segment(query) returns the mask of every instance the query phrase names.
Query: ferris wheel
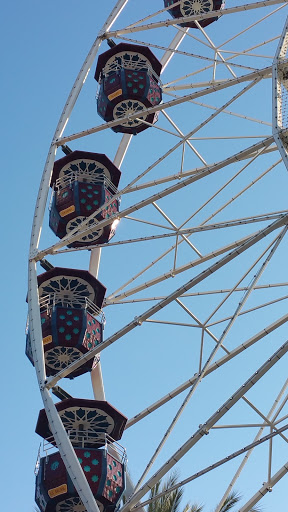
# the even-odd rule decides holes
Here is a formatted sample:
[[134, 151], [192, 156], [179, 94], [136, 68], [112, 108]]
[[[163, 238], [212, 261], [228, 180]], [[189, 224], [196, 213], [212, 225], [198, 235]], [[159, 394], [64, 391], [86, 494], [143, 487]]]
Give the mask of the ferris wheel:
[[[275, 488], [288, 471], [286, 448], [288, 440], [287, 315], [288, 281], [286, 275], [288, 216], [287, 202], [288, 94], [288, 45], [287, 2], [277, 0], [223, 5], [219, 0], [162, 0], [137, 3], [127, 0], [118, 0], [91, 48], [67, 99], [50, 147], [36, 203], [30, 247], [28, 300], [29, 314], [26, 353], [35, 368], [44, 405], [39, 414], [36, 431], [45, 441], [37, 462], [36, 503], [42, 512], [90, 512], [137, 511], [152, 502], [148, 492], [171, 470], [180, 467], [180, 479], [196, 502], [198, 489], [209, 489], [218, 511], [233, 488], [244, 493], [239, 512], [247, 512]], [[65, 381], [91, 373], [94, 400], [72, 395], [65, 390]], [[47, 230], [53, 231], [53, 245], [45, 243]], [[89, 255], [89, 269], [82, 266], [83, 254]]]

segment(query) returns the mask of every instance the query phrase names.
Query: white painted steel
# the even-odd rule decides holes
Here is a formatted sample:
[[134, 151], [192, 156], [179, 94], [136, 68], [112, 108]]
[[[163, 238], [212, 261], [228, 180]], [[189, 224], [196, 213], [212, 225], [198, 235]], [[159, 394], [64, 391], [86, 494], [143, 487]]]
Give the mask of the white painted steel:
[[[100, 400], [105, 400], [105, 394], [100, 359], [98, 363], [91, 373], [91, 376], [94, 398]], [[124, 134], [118, 148], [113, 162], [116, 167], [120, 168], [132, 138], [132, 135]], [[173, 50], [177, 48], [185, 36], [185, 33], [178, 32], [170, 45], [171, 50], [166, 52], [161, 60], [162, 68], [163, 69], [167, 66], [173, 54]], [[97, 279], [99, 269], [101, 254], [101, 248], [91, 250], [91, 254], [89, 266], [89, 270]], [[125, 495], [127, 499], [134, 491], [134, 486], [129, 471], [126, 473], [126, 484]]]
[[[286, 464], [273, 476], [274, 447], [276, 438], [286, 443], [285, 426], [287, 397], [277, 406], [284, 392], [285, 384], [268, 413], [246, 395], [250, 388], [263, 377], [288, 350], [287, 342], [271, 357], [166, 462], [161, 458], [160, 451], [191, 398], [199, 392], [198, 384], [219, 375], [245, 353], [249, 362], [249, 349], [276, 337], [278, 345], [281, 328], [288, 320], [288, 315], [268, 316], [264, 324], [243, 332], [239, 341], [233, 325], [248, 325], [249, 314], [267, 310], [287, 300], [288, 294], [279, 295], [281, 287], [288, 287], [284, 279], [277, 282], [257, 282], [268, 274], [286, 242], [288, 217], [286, 207], [262, 204], [263, 210], [237, 212], [233, 205], [250, 195], [257, 204], [257, 191], [266, 178], [277, 174], [282, 160], [271, 159], [277, 147], [285, 163], [287, 156], [283, 143], [283, 132], [273, 119], [273, 137], [269, 119], [236, 106], [253, 91], [261, 90], [262, 84], [270, 82], [273, 73], [274, 114], [281, 104], [278, 66], [287, 32], [287, 23], [282, 34], [274, 62], [266, 45], [272, 45], [279, 39], [271, 33], [265, 42], [249, 41], [250, 31], [286, 7], [286, 2], [275, 0], [240, 5], [189, 19], [198, 25], [198, 31], [177, 27], [174, 19], [168, 18], [167, 8], [146, 16], [122, 29], [110, 31], [120, 12], [128, 12], [130, 1], [118, 1], [93, 45], [82, 67], [66, 103], [55, 133], [47, 159], [37, 201], [31, 239], [29, 285], [29, 314], [32, 349], [38, 381], [49, 420], [62, 457], [88, 512], [98, 512], [98, 508], [57, 413], [49, 391], [58, 381], [117, 341], [125, 341], [126, 335], [142, 324], [144, 329], [157, 327], [178, 327], [179, 337], [176, 352], [181, 352], [181, 329], [192, 327], [193, 337], [199, 339], [199, 354], [191, 362], [196, 373], [156, 401], [143, 401], [143, 411], [133, 415], [127, 424], [126, 431], [144, 419], [153, 422], [153, 413], [184, 391], [189, 390], [186, 398], [162, 438], [155, 440], [156, 450], [140, 468], [138, 488], [154, 462], [158, 464], [156, 472], [136, 493], [130, 475], [127, 480], [126, 498], [131, 497], [122, 510], [144, 508], [139, 499], [209, 432], [251, 430], [253, 441], [183, 480], [183, 486], [240, 455], [245, 455], [222, 498], [218, 496], [218, 511], [226, 496], [240, 476], [254, 448], [265, 442], [270, 449], [265, 471], [269, 481], [240, 511], [248, 511], [287, 471]], [[139, 250], [139, 266], [124, 273], [115, 285], [110, 283], [105, 304], [107, 309], [140, 305], [135, 318], [131, 315], [113, 329], [113, 318], [110, 314], [109, 334], [102, 344], [53, 377], [46, 379], [42, 345], [42, 334], [38, 303], [36, 264], [42, 257], [82, 251], [65, 246], [83, 237], [94, 228], [88, 223], [101, 212], [101, 208], [61, 240], [49, 247], [38, 249], [49, 186], [56, 150], [61, 145], [84, 138], [89, 152], [89, 137], [100, 137], [109, 133], [114, 153], [114, 164], [121, 169], [126, 183], [113, 199], [122, 196], [123, 205], [119, 214], [96, 224], [99, 229], [121, 219], [121, 231], [127, 226], [124, 237], [92, 248], [89, 270], [97, 278], [102, 253], [101, 271], [105, 272], [105, 251], [121, 250], [121, 245], [133, 248], [140, 241], [146, 250]], [[163, 103], [145, 110], [144, 113], [159, 113], [159, 122], [135, 138], [126, 133], [115, 148], [116, 135], [107, 130], [129, 120], [137, 119], [137, 114], [70, 134], [66, 125], [102, 41], [107, 38], [150, 46], [162, 62], [164, 72]], [[231, 22], [247, 11], [262, 16], [246, 26], [224, 40], [215, 42], [209, 27], [202, 29], [199, 20], [222, 14], [216, 25], [221, 33], [221, 22], [231, 18]], [[191, 200], [189, 213], [178, 222], [177, 213], [169, 204], [188, 191], [200, 190], [212, 188], [199, 205]], [[240, 401], [256, 414], [257, 420], [236, 419], [221, 425], [216, 422]], [[228, 128], [227, 133], [204, 133], [218, 118], [240, 123], [251, 123], [247, 133]], [[95, 399], [106, 399], [100, 361], [92, 372], [92, 383]], [[143, 169], [138, 144], [143, 139], [143, 160], [162, 140], [163, 148]], [[175, 60], [184, 58], [199, 63], [198, 69], [188, 66], [169, 76]], [[209, 306], [204, 314], [187, 305], [186, 299], [203, 297]], [[276, 295], [251, 303], [251, 296], [274, 289]], [[163, 244], [159, 252], [145, 260], [144, 256], [157, 241]], [[204, 113], [186, 123], [186, 110], [193, 108]], [[231, 268], [236, 278], [226, 283], [220, 270]], [[255, 251], [239, 275], [236, 261], [241, 267], [243, 258], [251, 249]], [[230, 150], [223, 155], [214, 144], [226, 140]], [[240, 290], [243, 294], [230, 311], [228, 303]], [[177, 310], [179, 317], [164, 317], [172, 304]], [[236, 45], [241, 34], [250, 43], [240, 49]], [[250, 232], [249, 225], [259, 222], [263, 225], [255, 232]], [[136, 146], [134, 165], [129, 176], [129, 162]], [[169, 39], [159, 37], [153, 38], [154, 31], [160, 35], [169, 30]], [[135, 233], [133, 224], [139, 228], [136, 236], [130, 236], [129, 227]], [[146, 301], [153, 303], [143, 312], [141, 305]], [[209, 94], [209, 105], [198, 100]], [[181, 92], [188, 88], [197, 89], [183, 96]], [[226, 77], [219, 77], [219, 68], [226, 70]], [[193, 154], [192, 165], [187, 166], [188, 155]], [[236, 233], [233, 240], [226, 235], [230, 230]], [[272, 432], [260, 438], [264, 430], [270, 428]], [[248, 146], [250, 138], [258, 139], [255, 144]], [[228, 192], [235, 183], [239, 183], [236, 190]], [[135, 346], [142, 335], [137, 331]], [[140, 31], [144, 41], [135, 39]], [[209, 297], [216, 297], [215, 304], [209, 302]], [[187, 40], [191, 42], [190, 50], [185, 47]], [[110, 352], [112, 359], [118, 343]], [[187, 251], [187, 258], [182, 260], [183, 251]], [[272, 12], [272, 5], [282, 4]], [[252, 430], [260, 427], [256, 437]], [[172, 247], [166, 244], [172, 236]], [[149, 207], [153, 214], [145, 216]], [[221, 350], [225, 355], [221, 357], [216, 353]], [[201, 290], [202, 283], [210, 289]], [[250, 180], [243, 181], [246, 172]], [[164, 135], [169, 144], [163, 144]], [[234, 111], [228, 110], [232, 102]]]
[[[192, 93], [180, 98], [166, 102], [143, 110], [143, 113], [147, 114], [147, 115], [161, 111], [163, 109], [171, 108], [183, 103], [193, 100], [200, 97], [205, 96], [217, 91], [232, 87], [237, 84], [259, 78], [269, 78], [272, 74], [272, 67], [266, 67], [262, 69], [257, 70], [242, 76], [238, 77], [210, 86], [203, 90]], [[121, 121], [117, 120], [110, 121], [99, 126], [60, 138], [55, 138], [55, 145], [58, 146], [65, 144], [73, 140], [81, 138], [91, 134], [100, 132], [108, 128], [112, 128], [129, 120], [133, 120], [137, 118], [139, 114], [138, 113], [121, 118]]]
[[[104, 401], [105, 397], [105, 394], [102, 376], [101, 365], [100, 360], [95, 369], [91, 371], [92, 385], [95, 399], [100, 396]], [[118, 148], [113, 162], [116, 167], [120, 168], [132, 138], [132, 135], [128, 134], [124, 134]], [[172, 41], [168, 52], [167, 50], [161, 60], [162, 69], [165, 69], [173, 55], [173, 50], [176, 50], [185, 36], [186, 29], [185, 33], [178, 32]], [[97, 278], [99, 270], [101, 255], [101, 247], [96, 249], [92, 249], [89, 264], [89, 272]], [[129, 482], [129, 486], [131, 493], [133, 486], [128, 475]]]
[[283, 30], [275, 56], [272, 68], [273, 106], [273, 130], [274, 138], [287, 169], [288, 169], [288, 155], [287, 132], [288, 128], [287, 107], [288, 96], [287, 85], [287, 79], [285, 79], [284, 74], [288, 72], [288, 20], [287, 20]]
[[[216, 345], [203, 365], [196, 379], [168, 428], [143, 473], [136, 486], [136, 490], [137, 490], [155, 461], [158, 455], [175, 426], [188, 403], [192, 397], [198, 386], [200, 384], [218, 351], [222, 347], [224, 339], [225, 339], [237, 318], [242, 308], [246, 302], [269, 262], [282, 240], [288, 230], [287, 225], [279, 237], [259, 270], [254, 277], [250, 285], [243, 298], [239, 303], [232, 318], [230, 320], [223, 332]], [[235, 287], [241, 283], [237, 283]], [[250, 272], [250, 268], [248, 272]]]
[[[120, 211], [117, 215], [117, 219], [120, 219], [154, 202], [155, 201], [173, 193], [188, 185], [201, 179], [238, 160], [252, 156], [253, 159], [254, 153], [270, 145], [272, 141], [272, 136], [262, 141], [221, 162], [203, 169], [202, 171], [190, 177], [180, 181], [175, 185], [173, 185], [162, 191], [153, 195], [146, 199], [124, 210]], [[37, 261], [45, 257], [46, 255], [56, 253], [57, 249], [63, 247], [67, 243], [71, 243], [81, 238], [84, 234], [89, 233], [90, 229], [89, 227], [85, 228], [91, 219], [95, 218], [102, 209], [98, 209], [95, 213], [90, 216], [82, 223], [83, 229], [80, 230], [76, 228], [63, 238], [61, 241], [46, 249], [38, 252], [34, 259]], [[105, 227], [113, 222], [114, 218], [112, 215], [110, 219], [106, 219], [98, 223], [99, 228]], [[126, 192], [125, 188], [113, 197], [115, 198]], [[106, 203], [107, 205], [111, 204], [112, 200]], [[134, 184], [135, 180], [131, 183]]]
[[214, 413], [203, 425], [200, 425], [198, 430], [188, 439], [184, 445], [180, 447], [158, 471], [153, 477], [149, 479], [146, 483], [122, 508], [122, 512], [131, 510], [146, 493], [177, 463], [203, 436], [208, 434], [211, 427], [215, 425], [216, 422], [228, 412], [235, 403], [242, 398], [245, 393], [263, 376], [269, 369], [283, 357], [288, 350], [288, 340], [284, 345], [255, 372], [222, 406], [219, 410]]
[[[256, 447], [265, 442], [271, 439], [280, 433], [280, 430], [279, 431], [273, 432], [255, 441], [249, 445], [218, 461], [214, 464], [208, 467], [180, 482], [168, 489], [169, 490], [158, 493], [156, 497], [151, 498], [142, 502], [142, 506], [145, 506], [166, 495], [184, 485], [215, 469], [221, 465], [226, 463], [244, 453], [251, 451]], [[281, 428], [281, 432], [288, 430], [288, 425]], [[132, 510], [137, 510], [140, 508], [137, 504]]]
[[91, 384], [92, 382], [93, 393], [95, 400], [106, 400], [105, 394], [104, 387], [102, 372], [100, 361], [99, 361], [95, 368], [91, 371]]
[[257, 504], [263, 497], [267, 492], [271, 492], [275, 484], [278, 482], [287, 474], [288, 470], [288, 461], [286, 464], [281, 467], [278, 471], [278, 472], [273, 475], [268, 483], [265, 482], [261, 488], [259, 490], [244, 506], [239, 509], [239, 512], [249, 512], [253, 506]]
[[[175, 20], [168, 19], [162, 22], [139, 26], [131, 26], [126, 29], [120, 29], [114, 32], [110, 31], [107, 35], [107, 37], [115, 37], [127, 33], [132, 33], [145, 30], [152, 30], [158, 28], [165, 27], [175, 24]], [[241, 5], [240, 6], [223, 9], [221, 12], [221, 16], [249, 10], [257, 9], [263, 7], [275, 5], [283, 2], [280, 0], [266, 0], [263, 2], [259, 2]], [[219, 11], [211, 11], [207, 13], [202, 15], [197, 15], [184, 17], [177, 20], [179, 23], [183, 23], [191, 21], [200, 20], [204, 20], [220, 15]]]
[[[35, 367], [46, 413], [50, 424], [51, 430], [56, 440], [58, 448], [67, 470], [88, 512], [100, 512], [98, 507], [65, 430], [54, 405], [49, 391], [44, 388], [45, 374], [44, 359], [38, 293], [36, 266], [33, 259], [37, 252], [47, 200], [55, 153], [55, 146], [52, 142], [45, 166], [36, 204], [32, 228], [30, 247], [30, 257], [28, 285], [28, 298], [30, 325], [30, 338]], [[54, 138], [58, 138], [62, 133], [68, 121], [71, 112], [97, 53], [101, 40], [98, 36], [92, 47], [76, 79], [57, 126]], [[128, 0], [119, 0], [103, 27], [102, 31], [109, 29], [124, 7]]]
[[145, 312], [133, 319], [134, 320], [105, 340], [101, 345], [91, 349], [88, 353], [83, 355], [79, 360], [69, 365], [66, 369], [62, 370], [54, 376], [47, 379], [46, 388], [51, 388], [62, 378], [66, 376], [81, 365], [85, 361], [89, 360], [108, 346], [115, 342], [136, 327], [141, 326], [143, 322], [161, 310], [166, 306], [196, 285], [228, 263], [276, 229], [288, 223], [288, 216], [283, 216], [281, 219], [276, 221], [266, 228], [260, 231], [255, 235], [251, 237], [240, 245], [237, 244], [237, 248], [227, 255], [194, 278], [189, 281], [153, 306]]

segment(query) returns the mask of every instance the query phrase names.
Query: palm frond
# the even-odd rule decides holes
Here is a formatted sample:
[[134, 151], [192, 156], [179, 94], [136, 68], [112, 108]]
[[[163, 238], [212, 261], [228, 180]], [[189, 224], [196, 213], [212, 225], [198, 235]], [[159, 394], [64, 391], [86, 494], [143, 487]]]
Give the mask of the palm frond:
[[224, 502], [220, 510], [220, 512], [227, 512], [233, 508], [235, 504], [239, 502], [241, 498], [241, 495], [235, 491], [232, 491], [227, 497]]
[[186, 509], [186, 512], [202, 512], [203, 510], [203, 506], [201, 505], [199, 505], [195, 503], [196, 504], [189, 505], [191, 504], [188, 504], [188, 508], [187, 510], [185, 506], [185, 509], [182, 511], [185, 512]]
[[[148, 508], [148, 512], [179, 512], [180, 507], [183, 494], [183, 488], [179, 487], [176, 489], [171, 491], [155, 500], [149, 504]], [[177, 484], [179, 476], [177, 472], [172, 472], [164, 483], [159, 482], [151, 489], [150, 494], [150, 498], [157, 496], [161, 492], [167, 491], [175, 485]], [[190, 503], [187, 503], [181, 512], [202, 512], [203, 506], [196, 504], [190, 505]]]
[[262, 511], [261, 507], [260, 507], [257, 506], [252, 508], [248, 511], [251, 512], [262, 512]]
[[[227, 497], [222, 506], [220, 509], [220, 512], [227, 512], [229, 511], [241, 500], [242, 496], [236, 491], [232, 491]], [[252, 507], [249, 512], [262, 512], [262, 509], [259, 507]]]

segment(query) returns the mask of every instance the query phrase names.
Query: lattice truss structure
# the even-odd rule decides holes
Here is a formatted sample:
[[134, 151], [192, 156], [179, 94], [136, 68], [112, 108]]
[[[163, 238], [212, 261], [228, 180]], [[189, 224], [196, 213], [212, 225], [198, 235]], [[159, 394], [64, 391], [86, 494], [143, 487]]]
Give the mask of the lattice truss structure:
[[[180, 469], [182, 484], [186, 484], [190, 501], [203, 501], [208, 489], [218, 512], [232, 488], [244, 493], [239, 511], [246, 512], [262, 498], [272, 505], [277, 492], [267, 495], [288, 471], [287, 450], [288, 385], [287, 372], [287, 248], [287, 196], [288, 174], [285, 166], [287, 157], [287, 24], [282, 32], [288, 4], [279, 0], [229, 4], [220, 11], [209, 10], [175, 20], [161, 1], [141, 3], [136, 13], [132, 1], [118, 0], [86, 58], [66, 103], [49, 150], [38, 197], [32, 231], [29, 267], [29, 319], [31, 348], [39, 384], [51, 431], [79, 496], [60, 506], [58, 510], [97, 512], [97, 506], [53, 401], [51, 389], [64, 379], [101, 352], [105, 388], [111, 402], [119, 405], [128, 418], [122, 441], [127, 449], [132, 480], [127, 481], [125, 512], [138, 510], [148, 503], [148, 491], [175, 466]], [[66, 267], [73, 266], [77, 257], [80, 269], [87, 266], [87, 249], [91, 250], [90, 272], [107, 287], [104, 305], [106, 323], [104, 340], [57, 373], [46, 378], [38, 297], [37, 264], [45, 257], [55, 266], [66, 257]], [[122, 174], [119, 186], [93, 214], [78, 216], [61, 239], [45, 243], [52, 236], [43, 220], [49, 201], [49, 187], [55, 159], [62, 157], [61, 145], [76, 150], [83, 149], [106, 154]], [[155, 87], [161, 88], [162, 99], [149, 105], [124, 99], [122, 113], [105, 123], [96, 115], [95, 89], [101, 87], [92, 79], [98, 56], [109, 49], [107, 42], [148, 47], [161, 64], [162, 70]], [[134, 60], [122, 49], [121, 58], [109, 61], [107, 76], [115, 70], [133, 82], [133, 72], [142, 73], [141, 57]], [[97, 243], [97, 234], [113, 224], [116, 234], [109, 242]], [[100, 218], [101, 213], [121, 197], [120, 209]], [[96, 396], [104, 397], [104, 388], [98, 378]], [[212, 17], [220, 18], [206, 27], [201, 25]], [[113, 92], [113, 100], [123, 93], [120, 87]], [[135, 136], [132, 131], [141, 126], [143, 130]]]
[[283, 157], [286, 167], [287, 165], [287, 140], [288, 118], [288, 41], [288, 29], [287, 23], [283, 31], [275, 57], [273, 68], [274, 103], [274, 131], [275, 139], [278, 145], [279, 150]]

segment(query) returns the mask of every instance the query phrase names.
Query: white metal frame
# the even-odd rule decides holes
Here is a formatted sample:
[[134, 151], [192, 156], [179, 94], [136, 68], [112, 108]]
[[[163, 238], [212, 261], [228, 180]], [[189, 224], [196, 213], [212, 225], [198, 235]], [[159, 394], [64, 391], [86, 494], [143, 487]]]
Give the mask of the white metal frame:
[[[273, 63], [260, 69], [233, 63], [233, 58], [241, 56], [264, 57], [253, 52], [260, 44], [241, 51], [224, 50], [223, 46], [235, 38], [231, 38], [218, 47], [199, 24], [199, 20], [219, 15], [219, 11], [182, 19], [178, 21], [195, 21], [200, 31], [192, 34], [188, 30], [175, 26], [175, 20], [154, 21], [152, 14], [127, 27], [112, 31], [111, 27], [128, 4], [128, 0], [118, 0], [91, 49], [76, 79], [57, 126], [46, 162], [37, 199], [30, 246], [28, 293], [30, 338], [37, 377], [49, 423], [63, 460], [80, 497], [88, 512], [100, 512], [52, 400], [50, 389], [62, 378], [143, 323], [160, 322], [169, 326], [169, 321], [152, 318], [173, 302], [187, 315], [187, 322], [170, 322], [174, 325], [193, 327], [202, 333], [198, 373], [127, 421], [127, 430], [188, 388], [189, 392], [151, 458], [135, 489], [129, 477], [126, 494], [129, 498], [122, 511], [142, 508], [149, 500], [139, 505], [139, 501], [208, 431], [224, 428], [260, 428], [253, 442], [225, 457], [225, 461], [245, 453], [245, 457], [218, 505], [217, 512], [238, 478], [254, 448], [266, 441], [270, 443], [267, 482], [240, 510], [246, 512], [260, 500], [288, 471], [287, 462], [272, 476], [272, 440], [277, 436], [287, 442], [286, 432], [287, 425], [277, 427], [288, 415], [278, 418], [288, 399], [282, 397], [288, 387], [286, 381], [268, 414], [263, 412], [245, 396], [246, 392], [268, 372], [288, 351], [287, 340], [185, 443], [142, 485], [145, 478], [185, 408], [202, 380], [272, 333], [287, 322], [288, 314], [280, 317], [248, 338], [244, 335], [241, 343], [230, 351], [223, 343], [235, 322], [243, 315], [286, 299], [285, 295], [249, 308], [246, 312], [242, 308], [252, 293], [266, 287], [257, 283], [287, 236], [288, 214], [286, 210], [272, 211], [210, 223], [215, 216], [252, 188], [279, 165], [281, 159], [269, 164], [259, 175], [199, 224], [187, 228], [187, 223], [211, 202], [262, 155], [271, 154], [276, 150], [274, 140], [288, 169], [287, 152], [283, 145], [278, 120], [281, 101], [278, 67], [284, 42], [287, 38], [288, 24], [285, 25]], [[153, 133], [162, 132], [179, 140], [156, 161], [150, 165], [112, 198], [127, 196], [140, 191], [148, 192], [141, 200], [133, 200], [114, 217], [96, 223], [99, 229], [117, 220], [130, 221], [162, 229], [162, 233], [103, 244], [112, 246], [175, 237], [172, 247], [134, 275], [107, 296], [106, 306], [149, 301], [156, 302], [105, 340], [100, 347], [96, 347], [53, 377], [46, 378], [43, 352], [36, 265], [45, 256], [80, 250], [66, 248], [66, 244], [76, 241], [93, 229], [89, 223], [99, 213], [100, 209], [61, 240], [50, 247], [39, 250], [39, 243], [48, 196], [49, 186], [56, 151], [59, 146], [83, 137], [102, 132], [123, 123], [123, 119], [100, 124], [81, 132], [64, 136], [64, 130], [102, 41], [108, 38], [128, 40], [125, 35], [160, 30], [164, 27], [174, 27], [175, 35], [165, 49], [161, 60], [164, 70], [174, 55], [188, 55], [179, 48], [186, 35], [203, 45], [203, 55], [191, 55], [208, 62], [199, 72], [212, 68], [212, 79], [189, 83], [185, 82], [187, 75], [163, 85], [163, 91], [167, 95], [162, 104], [146, 109], [145, 113], [160, 112], [170, 127], [157, 125], [149, 128]], [[273, 135], [256, 133], [248, 136], [228, 135], [226, 139], [255, 137], [259, 141], [209, 165], [194, 144], [200, 140], [220, 140], [222, 137], [198, 137], [196, 133], [223, 114], [248, 120], [266, 127], [270, 123], [228, 110], [231, 105], [264, 80], [273, 80]], [[182, 301], [192, 290], [258, 244], [263, 249], [230, 288], [208, 292], [224, 295], [216, 307], [211, 310], [206, 320], [201, 319]], [[178, 225], [158, 202], [222, 170], [229, 169], [240, 162], [242, 167], [232, 175], [183, 223]], [[185, 134], [173, 119], [174, 107], [199, 102], [199, 98], [227, 90], [227, 100], [219, 107], [202, 104], [203, 109], [212, 109], [213, 113]], [[205, 254], [189, 239], [192, 235], [224, 230], [264, 222], [264, 226], [253, 233], [249, 231], [232, 242], [226, 242]], [[133, 296], [211, 260], [213, 262], [166, 295], [139, 298]], [[241, 399], [258, 414], [262, 422], [218, 425], [218, 421]], [[218, 323], [225, 322], [226, 326], [220, 336], [214, 334], [213, 329], [217, 322], [211, 320], [220, 308], [239, 290], [245, 294], [230, 316], [222, 316]], [[180, 171], [153, 179], [153, 169], [180, 148], [182, 152]], [[267, 0], [223, 9], [222, 16], [283, 4], [275, 12], [286, 6], [282, 0]], [[172, 252], [174, 256], [173, 268], [146, 281], [144, 273]], [[96, 400], [105, 398], [100, 362], [92, 373], [92, 383]], [[133, 137], [124, 134], [115, 155], [114, 164], [120, 168]], [[96, 245], [92, 250], [89, 271], [97, 278], [102, 248]], [[132, 213], [145, 211], [148, 206], [157, 212], [159, 222], [131, 217]], [[184, 170], [186, 147], [201, 161], [200, 167]], [[177, 264], [178, 252], [186, 245], [194, 259], [182, 265]], [[224, 459], [186, 479], [178, 485], [183, 485], [224, 463]], [[229, 77], [220, 80], [215, 77], [220, 61], [226, 69]], [[204, 358], [204, 346], [206, 337], [215, 344], [208, 357]], [[173, 184], [148, 195], [149, 189], [169, 182]], [[248, 285], [242, 283], [255, 270], [255, 274]], [[214, 52], [214, 57], [206, 57], [204, 47]], [[132, 283], [144, 276], [140, 285], [128, 288]], [[217, 352], [223, 350], [226, 354], [213, 362]], [[288, 283], [272, 283], [271, 287], [280, 288]], [[240, 33], [246, 33], [258, 23], [253, 23]], [[261, 437], [264, 428], [270, 428], [270, 434]], [[270, 242], [263, 247], [260, 243], [266, 236]], [[181, 91], [192, 88], [192, 92], [182, 96]], [[138, 118], [136, 113], [126, 118], [132, 120]], [[161, 45], [152, 43], [151, 47], [162, 49]], [[264, 15], [259, 22], [264, 20], [272, 13]], [[234, 86], [241, 87], [234, 95]], [[149, 174], [150, 181], [142, 181]], [[158, 12], [165, 13], [167, 8]]]

